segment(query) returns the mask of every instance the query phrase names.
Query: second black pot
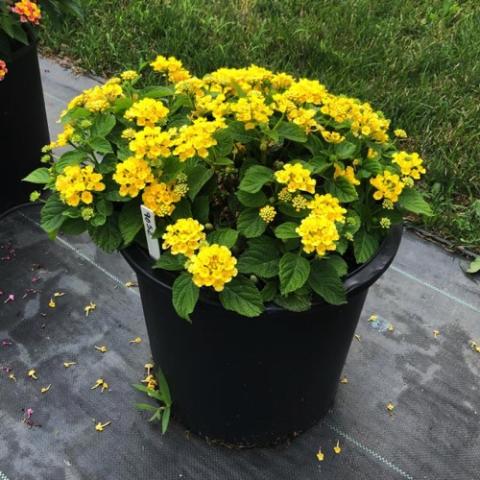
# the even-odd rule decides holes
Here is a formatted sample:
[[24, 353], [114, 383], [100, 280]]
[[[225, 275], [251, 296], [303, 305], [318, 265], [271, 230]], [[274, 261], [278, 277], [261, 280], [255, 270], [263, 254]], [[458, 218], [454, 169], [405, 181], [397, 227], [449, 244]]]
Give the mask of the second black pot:
[[207, 438], [241, 446], [254, 446], [275, 444], [296, 435], [317, 423], [332, 406], [340, 377], [369, 287], [388, 267], [396, 254], [403, 230], [398, 226], [393, 228], [374, 258], [347, 277], [345, 283], [348, 293], [348, 303], [338, 307], [318, 301], [309, 312], [295, 313], [271, 306], [259, 317], [247, 318], [223, 309], [219, 303], [200, 298], [190, 324], [176, 315], [171, 303], [171, 280], [166, 273], [151, 269], [152, 261], [144, 250], [137, 246], [132, 246], [122, 253], [136, 272], [154, 361], [164, 371], [172, 393], [174, 415], [188, 430]]

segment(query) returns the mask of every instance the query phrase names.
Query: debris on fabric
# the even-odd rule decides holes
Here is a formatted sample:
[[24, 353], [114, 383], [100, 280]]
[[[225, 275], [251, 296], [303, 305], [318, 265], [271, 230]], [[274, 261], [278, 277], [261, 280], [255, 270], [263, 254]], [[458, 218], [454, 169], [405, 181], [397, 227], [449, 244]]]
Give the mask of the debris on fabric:
[[341, 378], [340, 381], [341, 384], [348, 384], [349, 382], [348, 378], [345, 376]]
[[434, 338], [436, 338], [440, 335], [440, 331], [438, 330], [433, 330], [433, 334]]
[[107, 346], [105, 345], [98, 346], [96, 345], [94, 346], [95, 350], [96, 350], [102, 353], [106, 353], [108, 350]]
[[95, 427], [96, 431], [100, 432], [104, 431], [105, 428], [111, 424], [111, 421], [108, 421], [104, 423], [100, 422], [98, 422]]
[[4, 300], [4, 304], [5, 304], [15, 301], [15, 295], [12, 293], [10, 293], [7, 297], [5, 301]]
[[322, 448], [320, 448], [317, 453], [316, 456], [319, 462], [325, 461], [324, 460], [325, 456], [321, 449]]
[[138, 287], [138, 283], [132, 281], [128, 281], [125, 283], [125, 287], [130, 288]]
[[470, 348], [477, 353], [480, 353], [480, 346], [476, 341], [472, 340], [470, 340], [469, 343]]
[[27, 374], [28, 376], [29, 377], [35, 380], [39, 379], [38, 378], [37, 373], [35, 369], [30, 369]]
[[63, 365], [65, 368], [69, 368], [73, 366], [77, 365], [77, 362], [71, 361], [67, 361], [69, 362], [63, 362]]
[[342, 448], [340, 446], [339, 440], [337, 440], [337, 442], [333, 449], [335, 453], [336, 454], [340, 454], [342, 450]]
[[142, 342], [142, 341], [141, 337], [137, 337], [129, 341], [130, 344], [138, 344]]
[[392, 402], [388, 402], [390, 403], [387, 403], [386, 408], [389, 413], [392, 414], [395, 408], [395, 406]]
[[107, 382], [105, 382], [105, 380], [101, 378], [98, 378], [95, 383], [91, 388], [91, 390], [98, 389], [99, 387], [102, 393], [110, 388]]
[[95, 303], [91, 301], [88, 305], [84, 307], [85, 316], [89, 316], [90, 313], [96, 309], [96, 305]]
[[49, 386], [41, 387], [40, 391], [42, 394], [47, 393], [50, 389], [52, 385], [51, 384], [47, 385]]
[[361, 342], [361, 338], [360, 335], [356, 334], [354, 336], [357, 341], [360, 342]]

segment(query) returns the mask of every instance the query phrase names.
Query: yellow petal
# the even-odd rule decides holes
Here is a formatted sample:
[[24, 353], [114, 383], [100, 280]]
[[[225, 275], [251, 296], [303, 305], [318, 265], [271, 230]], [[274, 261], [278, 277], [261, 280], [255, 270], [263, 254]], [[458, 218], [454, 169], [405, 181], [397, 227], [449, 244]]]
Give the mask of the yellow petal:
[[319, 462], [322, 462], [324, 459], [324, 454], [321, 450], [320, 448], [316, 455], [317, 458]]
[[137, 283], [132, 281], [129, 281], [125, 283], [125, 287], [130, 288], [139, 286], [138, 285]]
[[94, 302], [90, 302], [87, 306], [84, 307], [85, 314], [87, 317], [90, 313], [92, 311], [96, 309], [96, 304]]
[[395, 407], [395, 405], [391, 402], [389, 402], [386, 406], [387, 411], [391, 412], [390, 413], [394, 411]]
[[341, 384], [347, 384], [348, 382], [348, 378], [345, 376], [341, 378], [340, 381]]
[[96, 424], [95, 429], [100, 432], [102, 432], [105, 428], [106, 427], [111, 424], [111, 421], [110, 421], [103, 423], [99, 422]]
[[138, 344], [142, 342], [142, 341], [141, 337], [136, 337], [136, 338], [129, 341], [130, 344]]
[[370, 322], [373, 322], [377, 320], [378, 318], [379, 317], [375, 314], [373, 314], [369, 317], [368, 321]]
[[38, 378], [36, 372], [36, 370], [35, 369], [31, 369], [29, 370], [27, 375], [31, 378], [35, 379], [36, 381]]
[[108, 350], [108, 348], [104, 345], [100, 346], [96, 346], [96, 344], [94, 348], [98, 351], [102, 353], [106, 353]]
[[69, 362], [64, 362], [63, 365], [65, 368], [70, 368], [70, 367], [75, 365], [78, 363], [71, 361]]
[[434, 339], [435, 338], [436, 338], [440, 335], [440, 331], [438, 330], [433, 330]]
[[50, 385], [41, 388], [40, 390], [42, 394], [45, 393], [47, 393], [50, 389], [51, 388], [51, 384], [48, 384]]
[[51, 308], [55, 308], [56, 306], [56, 304], [54, 300], [52, 299], [54, 298], [51, 298], [48, 304], [49, 307]]
[[395, 328], [394, 327], [392, 324], [388, 324], [387, 330], [390, 332], [393, 332]]
[[336, 454], [340, 454], [342, 450], [339, 443], [339, 440], [337, 440], [337, 442], [333, 449]]
[[15, 382], [16, 382], [16, 378], [14, 374], [15, 373], [10, 373], [8, 376], [9, 379]]
[[354, 336], [357, 341], [360, 342], [361, 342], [361, 338], [360, 335], [356, 334]]
[[61, 297], [65, 295], [65, 293], [63, 292], [55, 292], [53, 296], [56, 297]]

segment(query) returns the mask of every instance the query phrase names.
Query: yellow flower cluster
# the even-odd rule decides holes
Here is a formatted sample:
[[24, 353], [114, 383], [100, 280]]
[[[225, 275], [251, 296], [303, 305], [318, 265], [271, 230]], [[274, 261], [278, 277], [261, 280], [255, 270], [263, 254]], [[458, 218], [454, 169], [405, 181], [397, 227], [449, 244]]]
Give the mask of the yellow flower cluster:
[[123, 89], [118, 83], [117, 79], [112, 79], [101, 86], [96, 86], [86, 90], [80, 95], [71, 100], [67, 108], [67, 110], [82, 106], [92, 112], [102, 112], [108, 109], [116, 99], [123, 96]]
[[205, 95], [200, 95], [196, 96], [195, 104], [196, 106], [196, 115], [204, 115], [210, 113], [215, 117], [213, 118], [222, 119], [226, 114], [230, 113], [230, 104], [226, 103], [226, 96], [222, 93], [215, 96], [209, 94]]
[[119, 194], [124, 197], [129, 196], [133, 198], [137, 196], [141, 190], [143, 190], [148, 183], [152, 183], [154, 179], [152, 172], [148, 164], [142, 158], [130, 157], [124, 161], [117, 164], [115, 173], [113, 174], [113, 178], [116, 183], [120, 185]]
[[352, 166], [347, 166], [344, 170], [340, 165], [336, 164], [335, 167], [334, 178], [342, 177], [346, 179], [349, 183], [355, 186], [360, 184], [361, 182], [356, 178], [355, 173], [355, 172]]
[[166, 231], [161, 238], [164, 240], [162, 247], [166, 249], [170, 248], [173, 255], [182, 254], [190, 258], [194, 253], [206, 239], [203, 226], [196, 220], [192, 218], [183, 218], [176, 221], [174, 224], [167, 226]]
[[218, 144], [213, 135], [217, 131], [227, 125], [221, 120], [210, 121], [204, 118], [198, 118], [190, 125], [185, 125], [180, 128], [177, 135], [172, 144], [176, 147], [173, 153], [178, 156], [180, 161], [184, 161], [197, 155], [203, 158], [208, 157], [208, 148]]
[[391, 173], [387, 169], [383, 173], [378, 175], [374, 178], [370, 179], [371, 185], [378, 189], [374, 192], [373, 197], [376, 200], [386, 199], [394, 203], [398, 201], [399, 196], [402, 192], [405, 185], [405, 183], [401, 181], [399, 175]]
[[193, 276], [193, 283], [199, 287], [208, 286], [212, 287], [218, 292], [223, 290], [226, 283], [230, 282], [238, 273], [236, 266], [237, 260], [227, 247], [216, 244], [201, 246], [197, 254], [193, 255], [187, 265], [187, 269]]
[[152, 210], [157, 216], [162, 217], [171, 215], [175, 208], [175, 203], [179, 202], [182, 197], [179, 193], [175, 192], [174, 186], [163, 182], [158, 183], [153, 183], [147, 186], [143, 192], [142, 199], [145, 206]]
[[336, 241], [338, 241], [340, 237], [334, 222], [330, 221], [326, 216], [319, 216], [311, 214], [302, 220], [299, 227], [297, 227], [296, 231], [301, 238], [303, 249], [306, 253], [316, 252], [318, 256], [322, 256], [328, 251], [336, 251]]
[[405, 130], [401, 129], [395, 129], [394, 131], [394, 135], [398, 138], [403, 138], [401, 139], [407, 138], [407, 134]]
[[313, 215], [318, 216], [322, 216], [326, 217], [329, 221], [343, 223], [344, 221], [344, 217], [347, 212], [345, 208], [341, 207], [339, 200], [335, 197], [330, 194], [326, 194], [322, 195], [316, 194], [311, 202], [309, 202], [308, 207], [311, 211]]
[[254, 129], [256, 125], [268, 123], [270, 117], [273, 113], [273, 109], [268, 106], [265, 102], [265, 97], [259, 92], [255, 90], [251, 90], [246, 96], [239, 99], [236, 103], [232, 103], [230, 107], [235, 116], [236, 120], [243, 122], [246, 130]]
[[45, 147], [44, 151], [48, 151], [57, 148], [65, 147], [75, 134], [75, 131], [73, 126], [69, 124], [65, 124], [63, 132], [59, 133], [56, 141], [52, 142], [47, 146]]
[[170, 149], [174, 143], [172, 138], [176, 131], [174, 128], [167, 131], [163, 131], [158, 127], [145, 127], [143, 130], [136, 132], [133, 140], [129, 144], [129, 149], [134, 153], [135, 157], [147, 159], [154, 163], [160, 157], [168, 158], [172, 153]]
[[138, 72], [134, 70], [129, 70], [122, 72], [120, 75], [121, 79], [125, 81], [134, 81], [140, 77], [138, 76], [140, 76]]
[[259, 215], [264, 222], [268, 224], [269, 223], [273, 222], [277, 213], [275, 208], [271, 205], [267, 205], [259, 209]]
[[400, 151], [393, 154], [392, 159], [392, 163], [399, 165], [402, 175], [409, 177], [415, 180], [419, 180], [422, 174], [424, 174], [427, 172], [423, 166], [423, 161], [421, 157], [415, 152], [410, 154], [404, 151]]
[[344, 141], [345, 137], [339, 133], [337, 132], [331, 132], [323, 128], [319, 130], [323, 138], [326, 142], [334, 144], [338, 144]]
[[93, 202], [93, 197], [92, 192], [99, 192], [105, 190], [105, 184], [101, 182], [103, 178], [101, 174], [94, 172], [93, 166], [90, 165], [83, 167], [76, 165], [65, 167], [62, 174], [57, 177], [55, 185], [56, 190], [58, 191], [63, 202], [72, 207], [77, 207], [79, 203], [90, 204]]
[[151, 98], [145, 98], [136, 102], [125, 112], [124, 116], [127, 120], [136, 121], [137, 126], [146, 126], [153, 127], [154, 125], [168, 116], [169, 110], [162, 102]]
[[303, 167], [301, 163], [292, 164], [288, 163], [284, 165], [282, 170], [275, 172], [275, 178], [278, 183], [287, 185], [287, 190], [292, 193], [298, 190], [306, 191], [313, 194], [315, 190], [316, 180], [312, 178], [309, 170]]
[[170, 82], [176, 83], [190, 79], [190, 74], [183, 66], [182, 62], [176, 58], [172, 57], [167, 58], [159, 54], [154, 61], [150, 64], [154, 71], [166, 74]]
[[285, 93], [285, 96], [297, 104], [302, 104], [307, 103], [317, 105], [324, 104], [328, 97], [327, 88], [316, 80], [301, 79], [292, 84]]

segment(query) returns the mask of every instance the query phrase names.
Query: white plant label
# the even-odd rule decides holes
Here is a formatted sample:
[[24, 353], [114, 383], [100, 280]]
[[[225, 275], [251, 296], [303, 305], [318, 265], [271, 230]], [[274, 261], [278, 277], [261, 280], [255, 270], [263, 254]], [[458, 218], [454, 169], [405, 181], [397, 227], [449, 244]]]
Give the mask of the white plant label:
[[153, 235], [156, 229], [155, 215], [153, 211], [144, 205], [142, 203], [141, 208], [140, 206], [144, 225], [148, 248], [150, 256], [156, 260], [160, 259], [160, 248], [158, 239], [153, 238]]

